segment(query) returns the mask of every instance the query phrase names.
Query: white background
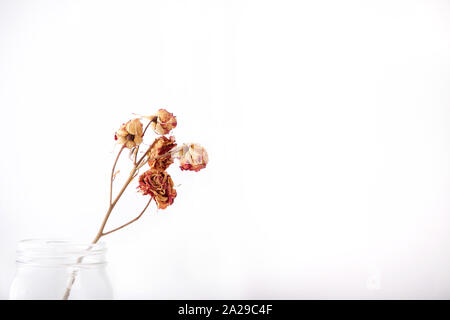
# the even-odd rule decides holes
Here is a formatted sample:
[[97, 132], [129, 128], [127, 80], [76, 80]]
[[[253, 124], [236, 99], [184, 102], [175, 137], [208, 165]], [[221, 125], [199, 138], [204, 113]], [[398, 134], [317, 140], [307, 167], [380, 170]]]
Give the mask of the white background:
[[[277, 298], [450, 298], [450, 93], [450, 5], [449, 1], [209, 1], [0, 1], [0, 298], [5, 299], [14, 274], [16, 241], [26, 238], [64, 238], [89, 241], [93, 238], [106, 210], [110, 169], [114, 158], [114, 131], [134, 113], [149, 115], [164, 106], [178, 117], [178, 126], [174, 132], [178, 142], [199, 142], [209, 150], [210, 165], [200, 173], [182, 172], [175, 166], [169, 169], [179, 192], [173, 206], [164, 211], [152, 208], [138, 223], [107, 237], [109, 272], [118, 299]], [[134, 217], [146, 202], [142, 196], [135, 193], [133, 185], [114, 213], [109, 226], [116, 226]]]

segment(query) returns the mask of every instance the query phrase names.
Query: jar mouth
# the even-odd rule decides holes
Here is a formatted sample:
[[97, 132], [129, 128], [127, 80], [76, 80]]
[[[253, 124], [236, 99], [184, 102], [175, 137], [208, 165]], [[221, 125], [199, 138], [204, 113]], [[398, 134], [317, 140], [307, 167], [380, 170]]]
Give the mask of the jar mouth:
[[95, 244], [55, 239], [26, 239], [18, 242], [17, 250], [16, 253], [17, 257], [16, 261], [19, 263], [39, 265], [68, 266], [83, 266], [103, 264], [105, 263], [105, 258], [106, 246], [104, 242], [99, 242]]

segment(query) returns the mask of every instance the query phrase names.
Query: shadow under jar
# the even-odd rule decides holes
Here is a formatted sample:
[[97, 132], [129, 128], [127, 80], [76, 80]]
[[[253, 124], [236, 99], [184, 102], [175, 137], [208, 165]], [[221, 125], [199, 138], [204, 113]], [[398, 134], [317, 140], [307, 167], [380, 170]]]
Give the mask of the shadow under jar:
[[19, 241], [17, 252], [17, 267], [16, 274], [11, 286], [9, 299], [14, 300], [47, 300], [51, 299], [55, 300], [68, 299], [105, 300], [113, 298], [112, 289], [105, 269], [106, 265], [105, 255], [106, 249], [104, 243], [89, 244], [55, 240], [32, 239]]

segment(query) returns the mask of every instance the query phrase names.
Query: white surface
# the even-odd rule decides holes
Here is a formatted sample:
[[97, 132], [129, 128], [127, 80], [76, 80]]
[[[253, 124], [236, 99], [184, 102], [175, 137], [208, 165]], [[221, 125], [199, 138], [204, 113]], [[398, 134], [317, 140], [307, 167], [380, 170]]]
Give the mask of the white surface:
[[[208, 148], [210, 165], [200, 173], [180, 172], [175, 166], [169, 169], [176, 184], [180, 184], [174, 206], [158, 213], [154, 207], [139, 222], [107, 238], [109, 270], [117, 299], [208, 298], [450, 298], [450, 176], [449, 94], [450, 76], [450, 3], [446, 1], [64, 1], [4, 1], [0, 1], [0, 133], [2, 143], [0, 163], [0, 298], [6, 298], [14, 272], [14, 247], [19, 238], [54, 237], [91, 240], [106, 210], [114, 131], [134, 113], [148, 114], [163, 106], [179, 117], [175, 134], [179, 142], [197, 141]], [[131, 189], [112, 217], [110, 227], [134, 217], [145, 201]]]

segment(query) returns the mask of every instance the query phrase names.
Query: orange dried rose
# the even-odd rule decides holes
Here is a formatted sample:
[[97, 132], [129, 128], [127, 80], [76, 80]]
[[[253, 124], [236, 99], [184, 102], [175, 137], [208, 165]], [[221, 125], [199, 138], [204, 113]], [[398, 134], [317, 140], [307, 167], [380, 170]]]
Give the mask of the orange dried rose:
[[139, 183], [138, 187], [143, 195], [149, 195], [154, 198], [157, 204], [158, 208], [163, 209], [167, 208], [169, 205], [173, 204], [174, 199], [177, 195], [177, 191], [173, 188], [174, 184], [170, 176], [166, 171], [162, 171], [154, 169], [150, 169], [142, 174], [139, 178]]
[[163, 171], [167, 169], [173, 162], [172, 156], [169, 152], [176, 146], [175, 139], [172, 135], [170, 138], [164, 137], [166, 136], [161, 136], [154, 141], [150, 149], [149, 154], [149, 160], [148, 162], [149, 166], [155, 169]]
[[151, 126], [154, 132], [160, 135], [164, 135], [168, 134], [171, 130], [177, 126], [177, 121], [175, 116], [171, 113], [164, 109], [159, 109], [156, 115], [148, 117], [151, 121]]
[[142, 140], [143, 130], [143, 126], [139, 119], [133, 119], [122, 125], [120, 129], [115, 133], [115, 139], [119, 145], [121, 144], [128, 148], [133, 148], [142, 143], [143, 139]]
[[207, 166], [208, 160], [208, 155], [206, 151], [203, 147], [198, 144], [190, 143], [192, 144], [184, 144], [177, 153], [174, 154], [174, 157], [178, 158], [180, 162], [180, 166], [181, 170], [199, 171]]

